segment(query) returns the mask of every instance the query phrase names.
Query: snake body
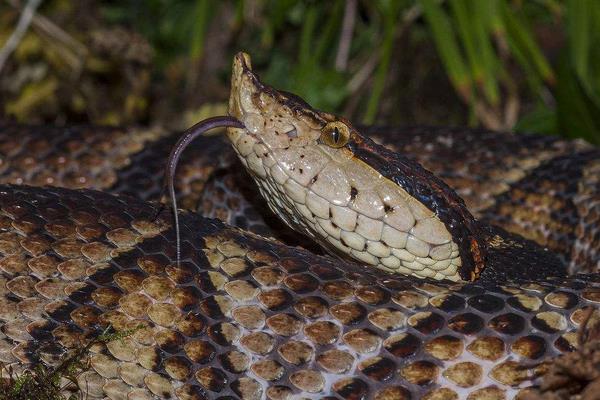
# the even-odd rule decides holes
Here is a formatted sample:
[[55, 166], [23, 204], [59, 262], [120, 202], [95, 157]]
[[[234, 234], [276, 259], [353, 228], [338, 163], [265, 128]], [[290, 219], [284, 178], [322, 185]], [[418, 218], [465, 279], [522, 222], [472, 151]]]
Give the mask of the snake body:
[[583, 318], [582, 307], [600, 302], [600, 277], [590, 274], [550, 280], [494, 283], [442, 283], [389, 275], [269, 241], [193, 214], [182, 214], [183, 262], [177, 268], [169, 214], [154, 222], [155, 207], [140, 200], [92, 191], [10, 186], [3, 186], [0, 192], [2, 216], [2, 318], [1, 361], [18, 368], [40, 361], [54, 366], [84, 341], [85, 334], [108, 324], [120, 330], [144, 325], [130, 337], [95, 348], [90, 356], [90, 370], [81, 375], [78, 382], [90, 398], [201, 398], [284, 399], [294, 395], [306, 398], [359, 398], [398, 399], [424, 396], [448, 398], [469, 396], [473, 399], [511, 397], [543, 370], [543, 361], [576, 346], [576, 328]]
[[[158, 198], [161, 172], [172, 138], [159, 131], [77, 128], [57, 129], [1, 126], [2, 171], [7, 183], [96, 188], [122, 194], [117, 196], [97, 191], [5, 185], [0, 190], [0, 250], [1, 256], [0, 361], [18, 370], [39, 362], [55, 365], [84, 342], [86, 337], [108, 325], [121, 329], [143, 326], [125, 339], [95, 346], [89, 356], [89, 369], [78, 378], [89, 398], [132, 399], [166, 398], [191, 399], [256, 399], [325, 398], [361, 399], [448, 398], [509, 398], [523, 395], [552, 357], [574, 349], [585, 308], [600, 303], [600, 277], [594, 273], [565, 275], [565, 263], [537, 245], [496, 227], [478, 227], [477, 237], [486, 247], [486, 265], [475, 282], [437, 281], [386, 273], [367, 266], [315, 254], [187, 212], [181, 214], [182, 262], [176, 264], [175, 237], [168, 212], [155, 219], [156, 206], [144, 200]], [[589, 271], [597, 268], [598, 151], [584, 144], [539, 137], [501, 138], [489, 133], [451, 131], [429, 146], [423, 143], [431, 130], [421, 130], [423, 142], [411, 131], [390, 144], [398, 150], [421, 146], [420, 161], [435, 172], [445, 150], [458, 163], [461, 136], [520, 150], [502, 156], [504, 164], [486, 170], [494, 155], [472, 150], [478, 146], [462, 146], [481, 160], [469, 169], [447, 168], [447, 177], [481, 218], [501, 223], [552, 248], [573, 266]], [[280, 228], [254, 214], [257, 197], [248, 199], [233, 189], [238, 179], [227, 167], [235, 164], [234, 154], [224, 144], [205, 138], [185, 155], [178, 186], [185, 208], [198, 207], [268, 235]], [[545, 218], [527, 225], [525, 218], [508, 219], [508, 211], [533, 203]], [[19, 132], [27, 132], [27, 144], [22, 147]], [[551, 182], [556, 193], [546, 190], [542, 182]], [[206, 154], [219, 155], [206, 161]]]

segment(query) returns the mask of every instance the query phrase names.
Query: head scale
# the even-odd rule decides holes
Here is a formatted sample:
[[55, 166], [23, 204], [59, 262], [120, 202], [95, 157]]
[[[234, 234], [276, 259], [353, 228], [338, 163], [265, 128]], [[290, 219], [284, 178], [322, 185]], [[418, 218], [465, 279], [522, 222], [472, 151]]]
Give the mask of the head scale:
[[249, 56], [240, 52], [234, 59], [229, 114], [242, 122], [245, 128], [228, 128], [228, 136], [241, 160], [257, 183], [260, 191], [272, 210], [294, 229], [314, 239], [330, 252], [392, 272], [438, 279], [475, 280], [484, 266], [485, 250], [478, 225], [458, 195], [442, 181], [413, 161], [376, 144], [362, 135], [346, 120], [314, 109], [301, 99], [263, 84], [252, 70]]

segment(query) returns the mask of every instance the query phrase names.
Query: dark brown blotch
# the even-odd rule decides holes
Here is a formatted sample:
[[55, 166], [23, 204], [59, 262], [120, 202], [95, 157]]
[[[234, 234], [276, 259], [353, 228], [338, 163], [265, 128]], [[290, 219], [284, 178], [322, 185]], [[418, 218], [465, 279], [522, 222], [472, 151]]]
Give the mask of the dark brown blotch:
[[219, 359], [224, 369], [232, 373], [239, 374], [244, 372], [249, 368], [250, 360], [248, 356], [244, 353], [239, 351], [229, 351], [225, 353], [220, 355]]
[[576, 351], [577, 347], [576, 340], [569, 340], [572, 338], [576, 339], [578, 336], [576, 332], [567, 332], [557, 338], [554, 342], [554, 347], [563, 353]]
[[415, 314], [408, 318], [408, 324], [418, 331], [426, 335], [432, 335], [436, 333], [443, 328], [445, 321], [443, 317], [439, 314], [432, 312], [420, 312]]
[[344, 378], [334, 383], [332, 386], [333, 391], [339, 396], [343, 399], [348, 400], [361, 400], [366, 399], [369, 393], [369, 388], [367, 383], [362, 380], [358, 378]]
[[111, 308], [119, 304], [119, 299], [124, 295], [122, 291], [114, 287], [102, 287], [97, 289], [92, 292], [92, 299], [98, 306], [102, 307]]
[[538, 359], [544, 355], [546, 351], [546, 344], [545, 340], [541, 337], [536, 335], [528, 335], [518, 338], [511, 346], [511, 350], [516, 353], [523, 357], [531, 359]]
[[257, 296], [260, 303], [268, 309], [273, 311], [280, 310], [286, 308], [291, 305], [292, 297], [286, 290], [277, 288], [278, 289], [264, 290]]
[[311, 275], [306, 273], [301, 273], [288, 276], [284, 280], [284, 284], [295, 293], [307, 293], [313, 291], [317, 289], [319, 284], [318, 280]]
[[52, 331], [58, 326], [51, 321], [45, 320], [38, 320], [30, 323], [26, 326], [27, 331], [35, 340], [43, 342], [51, 340], [53, 336]]
[[390, 293], [382, 288], [370, 286], [361, 286], [356, 289], [354, 294], [358, 299], [367, 304], [375, 306], [383, 304], [389, 301], [390, 297]]
[[274, 385], [268, 387], [266, 391], [267, 398], [270, 400], [288, 400], [292, 398], [293, 394], [292, 389], [286, 386], [280, 385]]
[[205, 391], [201, 387], [196, 385], [185, 384], [175, 389], [175, 393], [178, 399], [185, 400], [208, 400], [207, 395]]
[[220, 319], [229, 314], [234, 304], [229, 297], [221, 295], [214, 295], [208, 297], [204, 299], [199, 302], [199, 308], [203, 315], [213, 319]]
[[323, 294], [334, 300], [338, 301], [342, 301], [347, 299], [353, 296], [354, 292], [354, 288], [349, 282], [343, 281], [326, 282], [322, 287]]
[[410, 333], [403, 333], [388, 337], [384, 342], [384, 346], [387, 351], [399, 359], [409, 357], [415, 354], [420, 349], [422, 342], [418, 337]]
[[481, 330], [484, 326], [484, 321], [479, 315], [472, 313], [463, 313], [465, 314], [460, 314], [453, 317], [448, 320], [448, 327], [453, 331], [467, 335], [471, 335], [475, 334]]
[[170, 265], [165, 268], [167, 275], [177, 284], [185, 284], [190, 282], [197, 276], [199, 272], [197, 267], [192, 263], [186, 262], [182, 262], [178, 265]]
[[533, 317], [531, 321], [531, 325], [541, 331], [546, 332], [551, 334], [559, 332], [567, 328], [568, 325], [565, 317], [561, 314], [557, 312], [553, 311], [548, 311], [544, 312], [540, 312]]
[[469, 305], [479, 311], [490, 314], [500, 311], [504, 308], [504, 301], [499, 297], [488, 294], [484, 294], [477, 296], [471, 297], [468, 301]]
[[200, 314], [189, 312], [179, 319], [176, 323], [177, 330], [183, 334], [188, 337], [196, 337], [200, 336], [203, 332], [206, 326], [204, 320]]
[[157, 331], [154, 335], [155, 340], [160, 349], [166, 352], [171, 354], [175, 354], [179, 352], [185, 342], [185, 338], [178, 332], [171, 330], [160, 330], [162, 331]]
[[433, 297], [429, 300], [430, 304], [439, 309], [447, 313], [449, 313], [461, 310], [465, 308], [465, 300], [461, 297], [457, 295], [453, 294], [444, 294]]
[[331, 266], [318, 264], [310, 265], [310, 271], [315, 275], [322, 281], [327, 281], [336, 279], [340, 279], [343, 275], [341, 271], [336, 268], [332, 268]]
[[58, 300], [49, 303], [44, 306], [44, 310], [49, 317], [57, 321], [62, 322], [70, 322], [71, 318], [70, 314], [76, 307], [75, 305], [69, 302], [62, 300]]
[[359, 363], [358, 368], [363, 374], [372, 380], [379, 382], [383, 382], [389, 380], [394, 374], [396, 370], [396, 365], [393, 361], [388, 358], [380, 357], [375, 357], [363, 361]]
[[94, 327], [99, 321], [99, 317], [101, 312], [98, 308], [87, 305], [78, 307], [70, 313], [70, 317], [77, 326], [83, 329], [88, 329]]
[[240, 335], [240, 329], [233, 324], [227, 322], [223, 322], [211, 326], [207, 331], [210, 338], [215, 342], [223, 346], [228, 346], [232, 345], [235, 341], [239, 339]]
[[206, 389], [213, 392], [219, 392], [223, 390], [228, 381], [227, 377], [225, 373], [219, 369], [212, 367], [207, 367], [199, 370], [195, 373], [196, 379], [201, 386]]
[[499, 315], [493, 318], [488, 322], [488, 326], [492, 329], [499, 333], [510, 335], [515, 335], [523, 331], [525, 327], [525, 322], [524, 318], [517, 314], [511, 313], [507, 313], [505, 314]]
[[304, 317], [314, 319], [324, 316], [327, 312], [328, 303], [320, 297], [314, 296], [308, 296], [300, 299], [294, 303], [294, 310]]
[[173, 304], [183, 311], [187, 311], [191, 309], [202, 299], [202, 295], [199, 290], [192, 286], [176, 287], [171, 293], [171, 297]]
[[[256, 400], [261, 399], [263, 394], [263, 390], [262, 386], [259, 382], [252, 378], [248, 377], [243, 377], [231, 383], [231, 387], [233, 391], [240, 399], [245, 400]], [[223, 400], [226, 398], [222, 398]]]
[[185, 353], [190, 359], [196, 363], [203, 364], [210, 362], [214, 358], [216, 354], [216, 350], [214, 346], [207, 341], [201, 340], [192, 340], [185, 343], [184, 348]]
[[579, 302], [578, 298], [575, 294], [565, 291], [560, 290], [549, 293], [545, 298], [545, 301], [550, 305], [557, 308], [564, 309], [570, 309], [576, 306]]
[[346, 303], [342, 303], [332, 306], [329, 310], [330, 314], [343, 325], [354, 325], [359, 323], [365, 319], [366, 315], [366, 309], [357, 302], [350, 302]]

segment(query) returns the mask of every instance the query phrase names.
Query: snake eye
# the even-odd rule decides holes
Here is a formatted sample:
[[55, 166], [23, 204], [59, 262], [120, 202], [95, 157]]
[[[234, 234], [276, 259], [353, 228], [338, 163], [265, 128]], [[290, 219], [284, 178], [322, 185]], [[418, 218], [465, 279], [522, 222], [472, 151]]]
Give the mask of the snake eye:
[[350, 135], [349, 128], [343, 123], [339, 121], [335, 121], [327, 124], [322, 130], [320, 138], [321, 142], [331, 147], [335, 148], [339, 148], [343, 146], [348, 142]]

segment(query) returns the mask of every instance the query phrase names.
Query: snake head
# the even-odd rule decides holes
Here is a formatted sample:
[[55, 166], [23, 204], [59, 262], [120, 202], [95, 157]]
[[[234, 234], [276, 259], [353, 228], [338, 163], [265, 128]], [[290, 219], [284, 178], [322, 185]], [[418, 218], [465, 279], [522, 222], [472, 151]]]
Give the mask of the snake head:
[[442, 181], [413, 161], [376, 144], [363, 135], [346, 120], [314, 109], [299, 97], [263, 84], [252, 70], [250, 56], [241, 52], [234, 58], [229, 113], [243, 124], [244, 128], [228, 128], [227, 135], [243, 164], [256, 182], [262, 195], [271, 209], [293, 229], [313, 239], [331, 253], [391, 272], [426, 278], [475, 281], [484, 267], [485, 247], [478, 225], [458, 195]]

